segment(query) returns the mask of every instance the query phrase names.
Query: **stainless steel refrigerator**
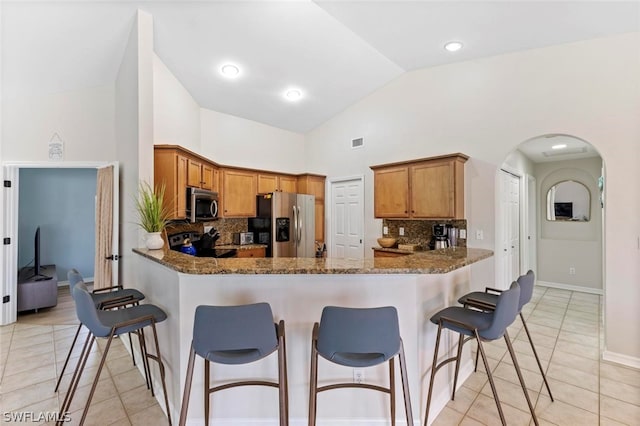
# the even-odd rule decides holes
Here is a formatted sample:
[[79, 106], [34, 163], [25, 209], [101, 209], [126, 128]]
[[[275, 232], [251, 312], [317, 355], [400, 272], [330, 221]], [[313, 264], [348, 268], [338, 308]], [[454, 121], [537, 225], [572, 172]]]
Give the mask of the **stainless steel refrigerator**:
[[[258, 232], [258, 242], [268, 240], [267, 256], [278, 257], [315, 257], [315, 197], [311, 195], [280, 192], [276, 192], [257, 196], [257, 218], [249, 221], [250, 231]], [[264, 238], [259, 237], [261, 231]], [[256, 228], [261, 226], [262, 230]]]

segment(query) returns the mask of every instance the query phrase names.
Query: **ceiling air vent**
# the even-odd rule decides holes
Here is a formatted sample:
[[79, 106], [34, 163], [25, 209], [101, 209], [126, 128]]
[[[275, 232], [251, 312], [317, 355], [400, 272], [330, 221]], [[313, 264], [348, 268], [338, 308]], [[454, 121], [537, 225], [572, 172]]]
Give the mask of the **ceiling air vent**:
[[351, 142], [351, 147], [352, 149], [359, 148], [363, 147], [364, 143], [363, 138], [356, 138], [358, 139], [353, 139]]

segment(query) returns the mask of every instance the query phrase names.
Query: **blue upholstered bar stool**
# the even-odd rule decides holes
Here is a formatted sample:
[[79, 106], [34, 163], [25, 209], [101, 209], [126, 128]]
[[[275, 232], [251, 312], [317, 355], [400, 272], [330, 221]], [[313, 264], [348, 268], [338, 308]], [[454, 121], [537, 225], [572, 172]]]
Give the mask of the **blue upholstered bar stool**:
[[[171, 419], [165, 379], [165, 370], [160, 351], [155, 324], [165, 320], [166, 313], [156, 306], [151, 304], [140, 305], [113, 310], [97, 310], [94, 300], [83, 282], [77, 282], [72, 293], [75, 302], [77, 316], [79, 320], [89, 331], [63, 403], [60, 410], [58, 425], [62, 425], [65, 415], [71, 404], [96, 337], [108, 338], [87, 400], [79, 424], [83, 425], [110, 347], [114, 337], [127, 333], [140, 331], [145, 327], [150, 327], [152, 331], [156, 354], [154, 355], [148, 353], [145, 342], [139, 333], [142, 355], [146, 360], [147, 375], [151, 381], [148, 359], [155, 360], [159, 366], [169, 425], [171, 425]], [[154, 391], [151, 383], [151, 392], [154, 396]]]
[[[196, 308], [193, 331], [193, 337], [188, 364], [179, 423], [182, 426], [186, 423], [195, 359], [196, 354], [204, 359], [205, 392], [204, 396], [205, 418], [205, 425], [209, 425], [210, 394], [215, 392], [234, 387], [255, 385], [279, 388], [279, 417], [281, 426], [288, 426], [288, 392], [285, 335], [285, 327], [283, 319], [278, 324], [274, 323], [271, 307], [267, 302], [235, 306], [211, 306], [201, 305]], [[210, 388], [210, 363], [233, 365], [246, 364], [263, 359], [277, 350], [278, 355], [278, 382], [258, 380], [250, 380], [227, 383]]]
[[[480, 311], [457, 306], [448, 307], [440, 311], [431, 317], [431, 322], [438, 325], [438, 329], [433, 361], [425, 415], [424, 425], [427, 426], [435, 374], [443, 366], [456, 360], [452, 397], [454, 400], [463, 344], [468, 341], [475, 338], [478, 343], [478, 348], [483, 360], [502, 424], [507, 425], [482, 343], [484, 341], [491, 341], [504, 337], [509, 352], [535, 424], [539, 425], [530, 399], [510, 340], [508, 336], [507, 327], [513, 323], [518, 312], [518, 306], [520, 295], [520, 285], [514, 281], [509, 289], [504, 291], [500, 294], [492, 311]], [[460, 334], [456, 356], [448, 358], [438, 363], [438, 353], [441, 334], [444, 328]]]
[[[535, 283], [535, 273], [530, 269], [525, 275], [520, 276], [517, 280], [521, 288], [519, 301], [518, 312], [543, 379], [551, 400], [554, 401], [552, 393], [541, 363], [536, 350], [524, 317], [522, 313], [522, 308], [531, 301]], [[484, 292], [473, 292], [461, 297], [458, 302], [466, 306], [483, 310], [490, 310], [494, 309], [501, 291], [496, 289], [487, 287]], [[475, 370], [477, 370], [478, 356], [478, 352], [476, 352]]]
[[[139, 302], [145, 298], [144, 294], [135, 289], [123, 288], [121, 285], [95, 290], [90, 294], [97, 309], [109, 309], [129, 305], [133, 306], [139, 304]], [[77, 329], [61, 371], [55, 386], [54, 392], [57, 392], [79, 334], [82, 327], [82, 323], [80, 323]], [[84, 283], [83, 278], [79, 272], [75, 269], [70, 269], [67, 274], [70, 292], [73, 297], [73, 290], [77, 283]], [[132, 350], [133, 363], [135, 366], [135, 357]], [[131, 347], [131, 338], [129, 333], [129, 343]], [[147, 386], [149, 386], [149, 382], [147, 378]]]
[[[391, 424], [395, 425], [396, 410], [395, 406], [394, 359], [398, 355], [399, 361], [407, 424], [413, 426], [413, 420], [403, 344], [400, 335], [397, 311], [395, 307], [359, 308], [349, 308], [328, 306], [323, 309], [320, 322], [314, 324], [312, 335], [309, 410], [309, 426], [316, 425], [317, 394], [327, 390], [343, 388], [365, 388], [390, 394], [390, 402]], [[318, 354], [329, 361], [343, 366], [360, 368], [375, 366], [389, 361], [389, 387], [360, 383], [339, 383], [318, 387]]]

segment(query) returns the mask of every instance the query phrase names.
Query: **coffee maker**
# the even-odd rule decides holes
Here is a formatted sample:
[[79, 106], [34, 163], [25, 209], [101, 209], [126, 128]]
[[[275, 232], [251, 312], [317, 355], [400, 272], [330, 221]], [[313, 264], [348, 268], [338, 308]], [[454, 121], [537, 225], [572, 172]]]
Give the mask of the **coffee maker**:
[[434, 224], [432, 227], [432, 237], [428, 247], [431, 249], [436, 249], [445, 248], [450, 246], [449, 240], [447, 232], [447, 224]]

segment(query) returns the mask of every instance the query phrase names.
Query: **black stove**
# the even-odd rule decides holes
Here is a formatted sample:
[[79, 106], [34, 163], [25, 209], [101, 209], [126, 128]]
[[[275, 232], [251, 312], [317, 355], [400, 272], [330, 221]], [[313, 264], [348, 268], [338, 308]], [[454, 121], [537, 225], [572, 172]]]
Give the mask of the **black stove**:
[[215, 243], [219, 237], [219, 233], [213, 229], [207, 233], [203, 234], [196, 232], [184, 232], [168, 235], [168, 241], [171, 250], [180, 251], [185, 242], [186, 239], [189, 239], [191, 243], [196, 250], [196, 257], [205, 257], [226, 258], [235, 256], [237, 254], [237, 250], [233, 249], [215, 249]]

